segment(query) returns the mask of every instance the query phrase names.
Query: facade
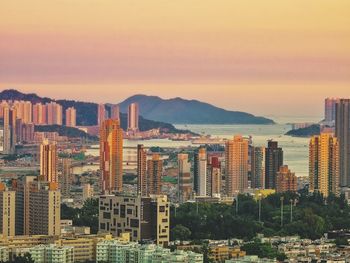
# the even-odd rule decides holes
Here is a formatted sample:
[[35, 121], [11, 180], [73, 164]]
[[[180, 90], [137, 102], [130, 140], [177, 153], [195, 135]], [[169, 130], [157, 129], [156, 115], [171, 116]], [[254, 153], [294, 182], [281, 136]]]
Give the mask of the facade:
[[60, 192], [58, 188], [58, 184], [51, 182], [38, 182], [34, 182], [30, 184], [29, 200], [29, 235], [49, 235], [56, 236], [60, 235], [60, 213], [61, 197]]
[[162, 196], [152, 195], [148, 197], [115, 195], [102, 195], [99, 200], [99, 232], [102, 233], [112, 234], [114, 236], [119, 236], [123, 233], [130, 233], [130, 238], [132, 241], [151, 240], [160, 245], [167, 245], [169, 241], [170, 217], [170, 210], [169, 203], [166, 196]]
[[57, 146], [55, 142], [51, 142], [51, 144], [47, 139], [45, 140], [44, 140], [40, 146], [40, 174], [41, 180], [49, 182], [58, 182], [57, 169], [57, 157], [58, 159], [57, 150]]
[[100, 159], [101, 181], [101, 193], [110, 193], [114, 191], [121, 192], [123, 188], [123, 132], [120, 126], [120, 122], [117, 120], [108, 119], [103, 122], [100, 128]]
[[98, 114], [97, 119], [98, 123], [97, 123], [99, 127], [101, 127], [106, 119], [106, 114], [105, 105], [103, 104], [99, 104], [98, 107]]
[[335, 134], [338, 140], [339, 144], [339, 156], [340, 162], [339, 160], [340, 167], [339, 165], [340, 177], [340, 187], [350, 187], [350, 99], [340, 99], [336, 106], [336, 130]]
[[37, 104], [33, 105], [33, 123], [36, 125], [43, 125], [47, 124], [47, 106], [40, 103], [35, 103]]
[[225, 154], [226, 176], [225, 181], [226, 195], [230, 197], [242, 192], [248, 188], [248, 140], [244, 139], [241, 135], [236, 135], [233, 139], [226, 142]]
[[22, 176], [21, 178], [13, 182], [13, 188], [16, 192], [16, 228], [15, 226], [16, 231], [16, 235], [29, 235], [29, 212], [30, 214], [29, 205], [29, 198], [31, 185], [37, 178], [37, 176]]
[[139, 129], [139, 107], [137, 103], [131, 103], [128, 108], [128, 131], [135, 132], [137, 132]]
[[207, 170], [207, 155], [206, 148], [201, 146], [195, 154], [194, 161], [194, 190], [197, 196], [206, 196], [210, 194], [207, 190], [207, 175], [208, 177]]
[[147, 168], [146, 189], [146, 195], [157, 195], [161, 194], [161, 190], [162, 184], [161, 180], [163, 169], [163, 162], [159, 154], [153, 154], [151, 160], [147, 160]]
[[178, 154], [178, 201], [181, 203], [188, 201], [191, 197], [192, 192], [191, 171], [191, 165], [188, 159], [188, 154]]
[[144, 145], [138, 145], [137, 148], [137, 194], [142, 196], [146, 196], [147, 194], [147, 153], [143, 146]]
[[67, 128], [68, 127], [76, 127], [76, 109], [74, 107], [71, 107], [67, 108], [65, 112], [66, 114], [65, 119]]
[[325, 114], [324, 118], [325, 122], [330, 124], [335, 122], [336, 116], [336, 105], [339, 100], [338, 98], [326, 98], [325, 101]]
[[75, 262], [74, 257], [73, 247], [65, 246], [59, 246], [52, 244], [50, 245], [40, 245], [30, 248], [29, 251], [30, 254], [35, 263], [73, 263]]
[[292, 173], [289, 169], [287, 165], [283, 165], [285, 166], [281, 166], [279, 172], [277, 173], [276, 186], [276, 192], [278, 193], [289, 192], [287, 191], [296, 192], [297, 190], [297, 178], [295, 175], [295, 173]]
[[111, 105], [111, 109], [110, 118], [113, 119], [120, 120], [120, 112], [119, 105], [113, 105], [112, 107]]
[[313, 136], [310, 141], [309, 148], [309, 192], [318, 192], [322, 194], [327, 198], [331, 193], [335, 194], [339, 194], [339, 147], [338, 140], [331, 134], [322, 134], [319, 136]]
[[62, 107], [61, 105], [56, 103], [57, 102], [49, 102], [51, 103], [46, 103], [47, 115], [47, 124], [50, 125], [62, 125], [63, 113]]
[[4, 184], [0, 182], [0, 234], [4, 237], [10, 236], [14, 236], [15, 234], [15, 223], [16, 207], [15, 203], [16, 195], [15, 191], [11, 191], [6, 188]]
[[252, 188], [263, 189], [265, 188], [265, 169], [264, 165], [265, 159], [265, 151], [264, 147], [252, 147], [251, 152], [251, 186]]
[[15, 151], [15, 146], [17, 141], [16, 136], [16, 124], [17, 110], [15, 107], [11, 107], [7, 105], [6, 105], [2, 108], [3, 122], [3, 153], [6, 154], [13, 154]]
[[114, 240], [105, 240], [97, 243], [97, 255], [96, 262], [123, 263], [160, 263], [158, 262], [167, 263], [203, 263], [203, 255], [199, 254], [189, 251], [185, 251], [179, 250], [172, 252], [168, 249], [163, 248], [155, 245], [141, 245], [137, 243], [129, 242], [121, 242]]
[[283, 149], [278, 147], [278, 142], [274, 141], [270, 140], [272, 141], [268, 141], [268, 146], [265, 150], [265, 188], [270, 189], [276, 189], [276, 181], [277, 173], [282, 165], [283, 165]]
[[212, 197], [219, 197], [221, 194], [221, 186], [222, 182], [221, 177], [222, 176], [221, 171], [221, 165], [218, 157], [216, 156], [214, 156], [210, 158], [210, 163], [208, 173], [210, 174], [209, 179], [210, 177], [210, 183], [206, 185], [210, 185], [210, 192]]
[[64, 158], [62, 159], [61, 160], [61, 167], [60, 181], [59, 179], [61, 193], [63, 197], [68, 197], [70, 196], [71, 184], [72, 183], [71, 176], [72, 164], [72, 160], [68, 158]]

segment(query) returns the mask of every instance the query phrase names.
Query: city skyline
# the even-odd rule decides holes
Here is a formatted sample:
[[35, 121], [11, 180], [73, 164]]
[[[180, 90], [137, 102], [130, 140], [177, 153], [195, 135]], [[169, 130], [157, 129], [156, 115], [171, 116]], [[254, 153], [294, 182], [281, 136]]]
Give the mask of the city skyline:
[[[190, 99], [196, 98], [228, 109], [246, 111], [256, 114], [270, 115], [282, 108], [281, 115], [320, 115], [322, 108], [318, 106], [323, 99], [330, 96], [346, 97], [350, 80], [349, 59], [350, 36], [348, 11], [350, 3], [345, 0], [335, 2], [321, 1], [293, 1], [281, 2], [276, 0], [256, 1], [222, 1], [218, 3], [206, 1], [191, 5], [184, 1], [175, 2], [154, 0], [143, 3], [125, 3], [108, 0], [102, 2], [94, 0], [87, 1], [77, 0], [73, 4], [69, 1], [55, 1], [47, 3], [35, 0], [28, 3], [17, 1], [3, 1], [0, 13], [0, 76], [2, 80], [0, 89], [15, 88], [57, 98], [69, 92], [71, 98], [91, 101], [116, 103], [134, 94], [158, 95], [165, 98], [181, 96]], [[13, 20], [13, 13], [19, 18]], [[307, 100], [311, 95], [314, 101]]]

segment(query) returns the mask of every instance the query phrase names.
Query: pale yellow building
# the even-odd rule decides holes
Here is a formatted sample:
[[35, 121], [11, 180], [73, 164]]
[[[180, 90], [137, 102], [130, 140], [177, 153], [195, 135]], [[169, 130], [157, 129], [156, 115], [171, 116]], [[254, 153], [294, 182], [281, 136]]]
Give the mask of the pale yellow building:
[[235, 135], [233, 139], [226, 142], [225, 154], [226, 174], [226, 192], [227, 196], [233, 196], [239, 193], [243, 193], [248, 187], [248, 140], [243, 138], [241, 135]]
[[11, 191], [7, 189], [3, 183], [0, 183], [0, 234], [4, 237], [10, 236], [14, 236], [15, 234], [15, 219], [16, 207], [15, 203], [16, 195], [15, 191]]

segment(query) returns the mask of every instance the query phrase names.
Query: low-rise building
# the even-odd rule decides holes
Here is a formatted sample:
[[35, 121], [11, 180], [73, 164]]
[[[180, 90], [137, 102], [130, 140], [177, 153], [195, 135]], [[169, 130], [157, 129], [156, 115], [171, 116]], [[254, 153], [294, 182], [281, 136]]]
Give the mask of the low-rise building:
[[42, 245], [36, 246], [28, 250], [31, 256], [35, 263], [74, 263], [74, 256], [73, 247], [65, 246], [60, 246], [52, 244], [48, 245]]

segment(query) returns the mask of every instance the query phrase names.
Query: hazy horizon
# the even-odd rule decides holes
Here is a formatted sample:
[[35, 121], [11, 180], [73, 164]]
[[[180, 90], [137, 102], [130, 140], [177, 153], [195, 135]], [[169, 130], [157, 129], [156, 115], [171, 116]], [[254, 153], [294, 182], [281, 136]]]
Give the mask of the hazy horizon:
[[323, 116], [323, 102], [325, 97], [349, 97], [350, 71], [350, 1], [297, 0], [289, 1], [270, 0], [260, 1], [256, 0], [238, 1], [223, 0], [218, 2], [209, 0], [175, 1], [151, 0], [147, 1], [79, 0], [72, 1], [64, 0], [40, 1], [3, 0], [1, 4], [0, 17], [0, 89], [14, 88], [26, 92], [35, 92], [42, 96], [77, 99], [88, 101], [117, 103], [134, 94], [156, 95], [165, 98], [180, 97], [204, 101], [229, 110], [238, 110], [264, 116], [274, 115]]

